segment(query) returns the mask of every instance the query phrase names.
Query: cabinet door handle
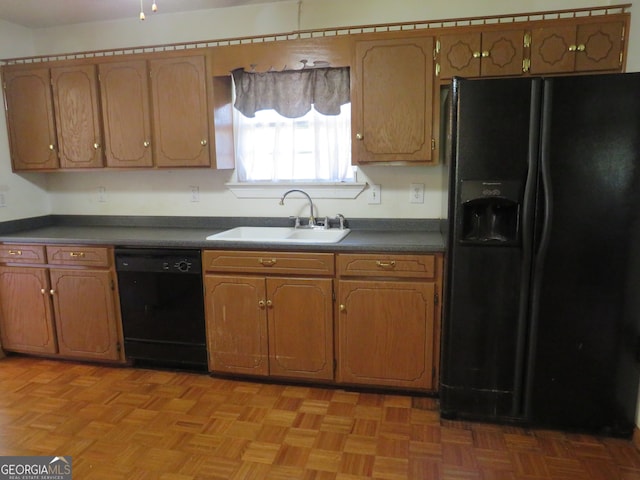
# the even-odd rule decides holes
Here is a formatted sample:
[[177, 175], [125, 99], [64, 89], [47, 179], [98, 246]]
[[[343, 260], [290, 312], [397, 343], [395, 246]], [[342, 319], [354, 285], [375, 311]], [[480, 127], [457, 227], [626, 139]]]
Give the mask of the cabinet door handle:
[[146, 148], [150, 146], [150, 142], [148, 141], [144, 141], [143, 144], [144, 147]]
[[485, 50], [484, 52], [483, 50], [481, 54], [482, 58], [486, 58], [490, 56], [490, 51]]
[[98, 150], [100, 148], [100, 144], [96, 142], [93, 146], [95, 150]]
[[48, 148], [50, 149], [48, 150], [54, 151], [55, 149], [55, 145], [51, 144], [50, 144]]
[[84, 252], [70, 252], [69, 255], [70, 257], [77, 258], [82, 258], [86, 255], [85, 254]]
[[9, 255], [16, 256], [22, 256], [22, 251], [20, 250], [9, 250], [8, 253]]
[[580, 44], [576, 46], [576, 51], [580, 52], [584, 52], [586, 50], [586, 46], [584, 44]]
[[259, 258], [259, 260], [258, 260], [261, 265], [268, 267], [270, 267], [276, 264], [277, 260], [276, 258], [267, 259], [265, 258]]
[[359, 140], [363, 140], [364, 136], [364, 135], [360, 133], [356, 133], [356, 139]]
[[41, 294], [43, 295], [47, 292], [46, 291], [43, 287], [41, 290]]
[[396, 262], [393, 260], [389, 261], [376, 261], [376, 265], [381, 268], [395, 268], [395, 266]]
[[340, 312], [346, 312], [346, 306], [344, 304], [340, 304], [339, 307]]
[[202, 141], [200, 142], [202, 146], [206, 146], [208, 143], [209, 142], [205, 139], [202, 139], [204, 140], [200, 140]]
[[262, 309], [264, 309], [266, 304], [264, 300], [260, 300], [258, 303], [259, 307]]
[[577, 46], [575, 45], [570, 45], [568, 48], [569, 51], [571, 52], [575, 52], [577, 50]]
[[56, 293], [54, 289], [50, 289], [50, 290], [49, 292], [52, 297], [55, 293]]
[[271, 308], [273, 306], [273, 302], [271, 300], [267, 300], [268, 301], [266, 303], [267, 307]]

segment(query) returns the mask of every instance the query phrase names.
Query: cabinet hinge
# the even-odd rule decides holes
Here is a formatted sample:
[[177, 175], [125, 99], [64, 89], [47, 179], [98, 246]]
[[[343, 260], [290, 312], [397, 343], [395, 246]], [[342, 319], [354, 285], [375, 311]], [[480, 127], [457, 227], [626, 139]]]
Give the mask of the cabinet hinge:
[[436, 40], [435, 49], [434, 53], [437, 54], [439, 54], [441, 50], [441, 44], [440, 40]]
[[437, 78], [440, 74], [441, 68], [439, 63], [436, 63], [435, 70], [435, 74]]
[[437, 305], [438, 305], [439, 301], [439, 297], [438, 293], [435, 293], [434, 296], [434, 304]]
[[523, 43], [524, 48], [529, 48], [531, 44], [531, 35], [528, 31], [526, 34], [525, 32]]
[[620, 52], [619, 61], [619, 66], [622, 66], [623, 64], [623, 52]]
[[122, 347], [120, 342], [117, 342], [116, 345], [116, 349], [119, 354], [122, 350]]
[[525, 73], [529, 71], [531, 62], [530, 59], [526, 58], [528, 59], [523, 59], [522, 65], [522, 69]]
[[431, 150], [435, 150], [436, 148], [436, 141], [433, 137], [431, 140]]

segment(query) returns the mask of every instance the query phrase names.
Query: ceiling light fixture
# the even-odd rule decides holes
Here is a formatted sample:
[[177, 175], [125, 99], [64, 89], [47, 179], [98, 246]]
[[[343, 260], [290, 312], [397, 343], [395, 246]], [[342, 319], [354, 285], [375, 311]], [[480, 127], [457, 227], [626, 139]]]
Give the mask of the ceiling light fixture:
[[[139, 19], [143, 22], [146, 18], [144, 11], [143, 4], [143, 0], [140, 0], [140, 10]], [[152, 12], [155, 13], [157, 12], [158, 8], [155, 0], [154, 0], [151, 7]]]

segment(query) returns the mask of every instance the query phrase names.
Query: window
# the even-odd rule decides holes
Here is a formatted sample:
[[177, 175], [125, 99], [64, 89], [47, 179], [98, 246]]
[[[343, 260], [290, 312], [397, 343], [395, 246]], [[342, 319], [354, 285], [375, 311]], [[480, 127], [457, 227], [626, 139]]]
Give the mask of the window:
[[236, 168], [239, 182], [354, 182], [354, 172], [351, 165], [349, 83], [348, 69], [322, 69], [286, 72], [248, 73], [241, 70], [233, 72], [236, 95], [234, 114], [234, 130], [236, 138]]

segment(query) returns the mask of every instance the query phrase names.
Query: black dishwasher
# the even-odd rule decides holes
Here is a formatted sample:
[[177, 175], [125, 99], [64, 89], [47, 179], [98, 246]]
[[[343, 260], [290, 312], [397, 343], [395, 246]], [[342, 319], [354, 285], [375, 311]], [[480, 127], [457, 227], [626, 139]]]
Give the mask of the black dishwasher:
[[141, 365], [202, 371], [207, 369], [207, 358], [201, 259], [199, 250], [134, 248], [116, 248], [115, 253], [121, 308], [126, 358]]

